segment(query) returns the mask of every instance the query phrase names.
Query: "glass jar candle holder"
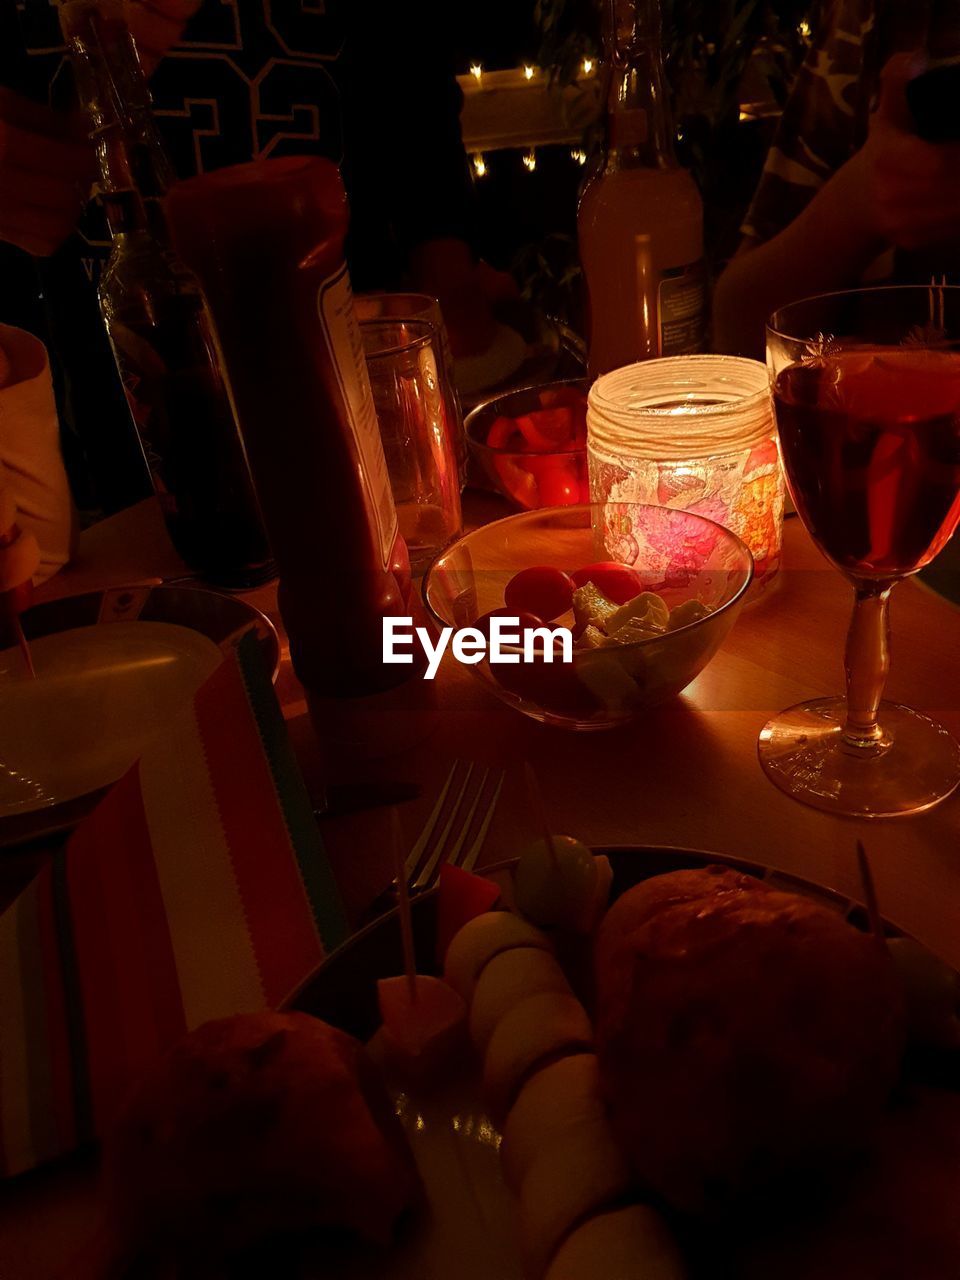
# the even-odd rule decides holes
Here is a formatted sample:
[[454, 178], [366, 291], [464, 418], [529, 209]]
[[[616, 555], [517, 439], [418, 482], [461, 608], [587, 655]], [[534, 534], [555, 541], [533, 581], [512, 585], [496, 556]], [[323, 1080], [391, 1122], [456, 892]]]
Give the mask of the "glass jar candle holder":
[[650, 565], [657, 549], [639, 545], [630, 516], [634, 504], [656, 505], [693, 512], [732, 530], [747, 544], [755, 559], [755, 584], [765, 585], [774, 577], [780, 565], [784, 496], [769, 378], [765, 364], [745, 358], [711, 355], [694, 355], [648, 360], [600, 376], [589, 392], [587, 418], [587, 452], [592, 502], [608, 504], [603, 540], [610, 556], [625, 563]]

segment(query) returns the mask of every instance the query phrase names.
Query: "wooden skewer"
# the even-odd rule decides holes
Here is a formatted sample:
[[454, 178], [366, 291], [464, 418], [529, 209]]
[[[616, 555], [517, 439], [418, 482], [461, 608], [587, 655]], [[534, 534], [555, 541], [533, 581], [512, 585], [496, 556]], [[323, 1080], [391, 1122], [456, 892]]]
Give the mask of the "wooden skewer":
[[36, 680], [37, 676], [29, 643], [23, 631], [22, 625], [19, 616], [15, 616], [13, 620], [13, 630], [15, 635], [28, 672], [31, 678]]
[[405, 970], [411, 1003], [415, 1003], [417, 998], [416, 968], [412, 926], [411, 907], [402, 851], [402, 832], [399, 815], [395, 807], [391, 809], [391, 840], [398, 895], [398, 908]]
[[868, 858], [862, 840], [857, 839], [857, 856], [860, 878], [871, 931], [881, 946], [886, 946], [884, 929], [874, 882]]
[[541, 789], [531, 762], [527, 761], [525, 765], [525, 775], [529, 799], [538, 823], [541, 828], [549, 853], [555, 869], [559, 867], [559, 859], [553, 837], [548, 824]]

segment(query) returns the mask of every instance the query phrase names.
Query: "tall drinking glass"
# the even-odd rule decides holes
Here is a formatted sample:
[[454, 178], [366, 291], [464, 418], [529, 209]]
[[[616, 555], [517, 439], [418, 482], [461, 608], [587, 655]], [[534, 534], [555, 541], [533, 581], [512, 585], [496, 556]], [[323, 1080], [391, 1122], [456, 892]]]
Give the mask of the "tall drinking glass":
[[466, 484], [468, 453], [462, 411], [454, 375], [454, 362], [447, 331], [438, 299], [430, 295], [413, 292], [378, 292], [354, 295], [354, 303], [358, 320], [362, 323], [369, 320], [422, 320], [432, 325], [436, 333], [444, 371], [444, 389], [447, 423], [453, 449], [457, 458], [461, 489]]
[[448, 399], [445, 371], [435, 328], [422, 320], [379, 319], [360, 321], [360, 331], [399, 523], [414, 571], [419, 573], [460, 533], [462, 525], [459, 474], [448, 422]]
[[888, 601], [893, 585], [927, 565], [949, 540], [960, 518], [960, 287], [909, 286], [849, 291], [805, 300], [776, 311], [767, 325], [767, 343], [781, 453], [788, 486], [800, 518], [822, 552], [852, 584], [856, 600], [846, 646], [846, 697], [816, 698], [781, 713], [763, 728], [758, 745], [761, 764], [772, 781], [795, 799], [835, 814], [871, 818], [920, 812], [943, 800], [960, 783], [960, 747], [943, 727], [918, 712], [881, 699], [889, 665]]

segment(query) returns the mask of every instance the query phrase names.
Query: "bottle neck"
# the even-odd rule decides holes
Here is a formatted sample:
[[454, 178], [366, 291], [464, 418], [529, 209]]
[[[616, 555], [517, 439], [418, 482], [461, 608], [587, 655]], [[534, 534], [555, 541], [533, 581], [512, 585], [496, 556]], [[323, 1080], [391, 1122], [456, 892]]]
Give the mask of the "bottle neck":
[[160, 200], [175, 178], [155, 124], [149, 89], [119, 0], [67, 0], [60, 8], [61, 24], [74, 70], [79, 96], [90, 125], [90, 135], [98, 159], [101, 192], [121, 192], [136, 188], [146, 200]]
[[607, 72], [606, 110], [608, 137], [608, 163], [617, 167], [670, 168], [676, 165], [673, 121], [662, 55], [660, 10], [658, 0], [605, 0], [604, 49]]

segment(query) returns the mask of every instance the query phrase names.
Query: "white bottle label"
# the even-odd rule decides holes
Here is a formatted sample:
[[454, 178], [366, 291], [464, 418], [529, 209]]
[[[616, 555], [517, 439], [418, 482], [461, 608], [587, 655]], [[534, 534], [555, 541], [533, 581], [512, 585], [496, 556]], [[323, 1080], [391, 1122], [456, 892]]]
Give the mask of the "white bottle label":
[[704, 350], [706, 331], [706, 308], [707, 296], [705, 267], [702, 261], [665, 272], [661, 278], [658, 291], [659, 356], [668, 356], [700, 352]]
[[398, 530], [398, 521], [358, 324], [355, 315], [349, 276], [345, 265], [318, 289], [318, 311], [328, 351], [340, 385], [350, 427], [355, 440], [366, 487], [371, 499], [384, 570], [389, 567]]

